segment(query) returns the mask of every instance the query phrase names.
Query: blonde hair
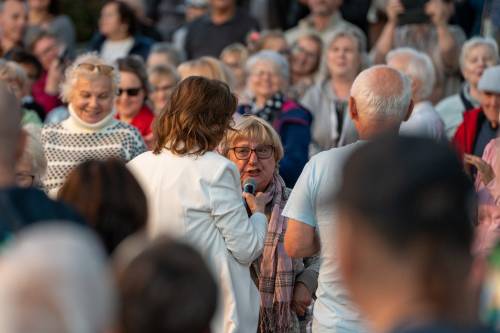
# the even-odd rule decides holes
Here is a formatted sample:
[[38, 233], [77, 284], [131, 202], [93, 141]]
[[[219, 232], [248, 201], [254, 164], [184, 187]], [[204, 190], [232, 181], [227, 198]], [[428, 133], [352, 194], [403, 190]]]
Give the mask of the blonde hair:
[[208, 79], [217, 80], [221, 81], [225, 83], [233, 90], [234, 86], [235, 80], [229, 68], [221, 61], [213, 57], [207, 56], [200, 57], [201, 58], [185, 62], [180, 65], [177, 70], [182, 80], [190, 76], [199, 76], [204, 77]]
[[260, 143], [273, 146], [274, 150], [274, 157], [278, 168], [278, 162], [284, 157], [284, 149], [282, 145], [280, 136], [276, 131], [267, 121], [255, 116], [243, 116], [234, 126], [232, 131], [228, 131], [224, 139], [221, 144], [219, 149], [222, 154], [227, 157], [230, 149], [238, 140], [253, 140]]
[[75, 85], [79, 78], [84, 77], [90, 80], [94, 80], [98, 77], [103, 76], [108, 77], [111, 81], [113, 96], [115, 96], [119, 82], [119, 72], [116, 68], [109, 72], [100, 71], [97, 68], [92, 71], [79, 69], [79, 64], [89, 64], [99, 66], [99, 65], [108, 66], [112, 66], [104, 60], [95, 52], [89, 52], [77, 57], [75, 61], [65, 70], [65, 78], [60, 88], [61, 92], [60, 97], [64, 102], [68, 102], [73, 92]]

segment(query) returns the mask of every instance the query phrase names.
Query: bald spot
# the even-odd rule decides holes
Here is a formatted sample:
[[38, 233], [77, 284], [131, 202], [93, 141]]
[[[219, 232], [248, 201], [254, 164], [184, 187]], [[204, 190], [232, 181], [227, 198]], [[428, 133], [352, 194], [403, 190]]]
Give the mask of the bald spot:
[[403, 86], [403, 82], [401, 79], [401, 74], [395, 69], [384, 66], [378, 66], [369, 69], [361, 73], [356, 80], [357, 81], [359, 79], [365, 81], [364, 85], [371, 89], [375, 95], [380, 96], [391, 96], [400, 95], [404, 88]]

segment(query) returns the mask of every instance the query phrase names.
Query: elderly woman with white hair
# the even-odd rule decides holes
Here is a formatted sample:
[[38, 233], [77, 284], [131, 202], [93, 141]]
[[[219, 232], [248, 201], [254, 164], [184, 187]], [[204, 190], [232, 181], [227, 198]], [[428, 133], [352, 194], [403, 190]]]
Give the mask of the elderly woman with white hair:
[[279, 166], [280, 174], [288, 187], [293, 187], [308, 159], [308, 149], [311, 137], [310, 130], [312, 116], [310, 112], [298, 103], [285, 97], [284, 92], [288, 88], [289, 76], [289, 64], [285, 57], [275, 51], [265, 50], [257, 53], [250, 57], [246, 64], [246, 70], [248, 74], [247, 84], [248, 92], [252, 97], [250, 103], [239, 106], [238, 113], [255, 115], [269, 122], [280, 136], [284, 149], [284, 156]]
[[357, 133], [348, 114], [348, 101], [352, 84], [357, 75], [367, 63], [366, 46], [366, 38], [364, 34], [359, 28], [343, 25], [333, 31], [329, 43], [325, 45], [325, 51], [321, 68], [322, 74], [316, 84], [305, 93], [300, 102], [313, 113], [314, 119], [312, 126], [312, 134], [311, 155], [335, 147], [351, 143], [357, 140]]
[[60, 123], [47, 125], [43, 128], [41, 137], [48, 163], [47, 173], [43, 180], [44, 187], [50, 195], [55, 196], [62, 185], [67, 174], [75, 167], [82, 162], [91, 159], [99, 159], [116, 158], [127, 162], [147, 149], [139, 132], [132, 126], [116, 120], [113, 105], [116, 94], [119, 77], [118, 72], [110, 65], [95, 54], [89, 53], [78, 57], [72, 65], [65, 71], [65, 79], [62, 89], [62, 99], [68, 103], [69, 118]]
[[446, 134], [449, 139], [453, 137], [458, 127], [463, 120], [462, 114], [467, 111], [476, 108], [480, 106], [480, 92], [478, 89], [478, 83], [485, 69], [499, 63], [498, 47], [497, 43], [494, 39], [481, 37], [473, 37], [463, 45], [460, 56], [460, 65], [462, 76], [466, 79], [459, 93], [448, 97], [439, 102], [436, 107], [436, 110], [444, 121]]
[[389, 52], [386, 57], [387, 65], [394, 68], [407, 75], [411, 79], [412, 85], [412, 99], [414, 107], [410, 117], [407, 121], [403, 122], [400, 128], [400, 134], [427, 137], [440, 141], [444, 139], [444, 123], [433, 107], [429, 99], [432, 93], [436, 80], [436, 76], [434, 66], [430, 57], [426, 54], [411, 48], [399, 48]]

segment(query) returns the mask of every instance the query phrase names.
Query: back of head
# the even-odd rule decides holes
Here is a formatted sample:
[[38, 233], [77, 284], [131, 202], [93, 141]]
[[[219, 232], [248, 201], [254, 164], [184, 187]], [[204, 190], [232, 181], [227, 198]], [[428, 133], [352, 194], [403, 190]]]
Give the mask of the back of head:
[[168, 332], [173, 333], [202, 333], [208, 331], [210, 321], [215, 311], [217, 300], [217, 289], [215, 281], [203, 259], [196, 251], [189, 246], [166, 238], [160, 238], [155, 241], [133, 260], [123, 272], [119, 278], [119, 283], [121, 298], [120, 324], [122, 333]]
[[35, 332], [42, 333], [60, 333], [103, 332], [111, 328], [114, 318], [114, 290], [101, 247], [93, 235], [82, 228], [62, 222], [51, 224], [39, 224], [24, 231], [8, 246], [0, 259], [0, 332], [16, 333]]
[[191, 76], [201, 76], [207, 78], [207, 79], [218, 80], [227, 84], [228, 86], [233, 87], [234, 83], [234, 78], [228, 67], [221, 61], [213, 57], [208, 56], [204, 56], [197, 59], [181, 63], [178, 68], [178, 72], [182, 80]]
[[411, 80], [415, 82], [417, 88], [413, 96], [416, 101], [422, 101], [428, 98], [432, 94], [436, 79], [435, 69], [431, 59], [427, 54], [408, 47], [394, 49], [386, 55], [386, 64], [409, 76]]
[[21, 115], [20, 106], [14, 94], [13, 94], [5, 83], [0, 81], [0, 120], [0, 146], [0, 164], [7, 163], [13, 165], [16, 161], [16, 157], [21, 135]]
[[351, 97], [355, 100], [358, 112], [363, 114], [373, 119], [380, 120], [389, 119], [399, 121], [403, 121], [407, 115], [411, 100], [411, 83], [409, 78], [395, 69], [384, 65], [380, 65], [371, 67], [361, 72], [354, 81], [351, 88]]
[[58, 198], [72, 206], [84, 217], [87, 222], [97, 233], [103, 242], [108, 253], [112, 253], [118, 244], [130, 235], [143, 229], [147, 220], [147, 204], [145, 195], [138, 182], [126, 167], [122, 161], [116, 160], [107, 160], [101, 161], [93, 160], [84, 162], [71, 171], [58, 194]]
[[474, 211], [474, 193], [472, 185], [463, 171], [463, 167], [456, 153], [447, 146], [436, 143], [431, 139], [404, 137], [386, 136], [368, 143], [352, 154], [345, 165], [342, 185], [337, 197], [337, 202], [340, 207], [357, 213], [362, 217], [361, 222], [365, 228], [369, 228], [382, 239], [387, 248], [392, 249], [395, 256], [404, 255], [415, 245], [420, 243], [438, 249], [440, 253], [453, 254], [447, 260], [455, 261], [459, 258], [469, 258], [471, 242]]
[[167, 105], [161, 112], [154, 125], [155, 144], [153, 148], [154, 153], [158, 154], [165, 148], [178, 155], [201, 155], [216, 148], [222, 139], [231, 121], [237, 105], [237, 99], [226, 84], [217, 80], [212, 80], [198, 76], [191, 76], [181, 81], [175, 88]]

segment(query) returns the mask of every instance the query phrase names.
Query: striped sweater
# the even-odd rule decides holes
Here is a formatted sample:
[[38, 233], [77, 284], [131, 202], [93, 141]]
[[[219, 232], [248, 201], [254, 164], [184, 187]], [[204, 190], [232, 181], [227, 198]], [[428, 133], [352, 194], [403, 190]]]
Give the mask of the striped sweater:
[[87, 160], [98, 159], [118, 158], [126, 162], [145, 151], [146, 147], [140, 133], [132, 126], [116, 120], [112, 120], [108, 125], [101, 129], [94, 131], [90, 131], [76, 127], [74, 122], [71, 122], [71, 118], [61, 123], [46, 125], [42, 130], [41, 140], [43, 145], [48, 164], [46, 174], [42, 180], [46, 191], [48, 192], [50, 196], [54, 197], [59, 189], [63, 184], [68, 173], [79, 164]]

